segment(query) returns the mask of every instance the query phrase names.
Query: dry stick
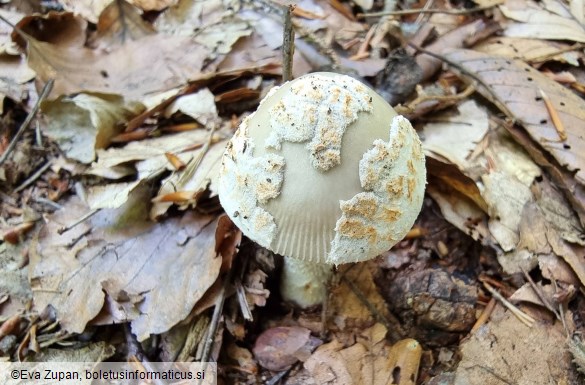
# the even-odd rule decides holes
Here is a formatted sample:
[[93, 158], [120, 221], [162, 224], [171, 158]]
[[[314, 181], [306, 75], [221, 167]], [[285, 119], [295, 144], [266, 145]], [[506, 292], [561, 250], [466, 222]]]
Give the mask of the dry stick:
[[536, 284], [524, 268], [520, 267], [521, 270], [524, 276], [529, 283], [532, 289], [544, 306], [554, 314], [557, 318], [557, 319], [561, 320], [561, 317], [557, 310], [548, 300], [544, 294]]
[[292, 13], [295, 8], [295, 5], [289, 5], [288, 9], [285, 13], [284, 17], [283, 42], [282, 48], [283, 72], [283, 81], [285, 82], [293, 79], [292, 72], [293, 63], [294, 47], [294, 42], [295, 34], [292, 23]]
[[492, 295], [495, 298], [501, 302], [505, 306], [523, 323], [528, 327], [532, 327], [535, 321], [533, 317], [525, 313], [507, 300], [497, 291], [488, 283], [484, 281], [483, 284], [486, 288]]
[[49, 161], [46, 163], [30, 177], [14, 190], [15, 194], [16, 193], [22, 190], [27, 187], [35, 181], [52, 165], [52, 161]]
[[481, 6], [468, 9], [460, 10], [434, 9], [413, 9], [409, 10], [389, 11], [385, 11], [369, 13], [360, 13], [356, 15], [358, 19], [369, 17], [388, 16], [409, 15], [413, 14], [428, 13], [437, 13], [457, 15], [461, 15], [473, 13], [493, 8], [498, 4], [492, 4], [490, 5]]
[[18, 141], [23, 134], [25, 130], [30, 124], [32, 120], [36, 114], [40, 106], [40, 104], [48, 95], [53, 87], [54, 81], [53, 79], [50, 79], [43, 88], [39, 98], [25, 120], [20, 127], [7, 148], [0, 158], [0, 165], [4, 162], [15, 147]]
[[495, 298], [492, 297], [483, 311], [479, 317], [476, 321], [469, 333], [469, 334], [473, 334], [484, 324], [485, 324], [493, 311], [497, 302]]
[[214, 342], [223, 308], [227, 289], [228, 285], [229, 285], [233, 275], [233, 268], [228, 271], [228, 272], [224, 278], [225, 279], [222, 286], [221, 290], [217, 297], [214, 310], [207, 334], [205, 338], [204, 346], [201, 358], [201, 362], [205, 363], [208, 362], [211, 355], [211, 351], [213, 343]]
[[81, 223], [82, 223], [100, 211], [102, 209], [93, 209], [88, 212], [82, 216], [72, 223], [66, 226], [64, 226], [58, 229], [57, 232], [60, 235], [67, 231], [71, 230], [73, 228]]

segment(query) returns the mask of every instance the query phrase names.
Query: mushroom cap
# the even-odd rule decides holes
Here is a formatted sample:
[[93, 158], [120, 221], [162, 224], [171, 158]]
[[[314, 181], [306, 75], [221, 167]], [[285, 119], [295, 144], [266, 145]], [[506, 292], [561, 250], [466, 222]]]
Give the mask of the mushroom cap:
[[219, 183], [219, 195], [222, 205], [235, 224], [252, 240], [279, 254], [313, 262], [337, 264], [371, 259], [388, 249], [403, 238], [412, 226], [421, 209], [426, 181], [426, 170], [420, 140], [408, 120], [399, 115], [375, 92], [360, 82], [348, 76], [332, 73], [313, 73], [298, 78], [270, 91], [256, 111], [244, 120], [228, 144], [222, 160]]

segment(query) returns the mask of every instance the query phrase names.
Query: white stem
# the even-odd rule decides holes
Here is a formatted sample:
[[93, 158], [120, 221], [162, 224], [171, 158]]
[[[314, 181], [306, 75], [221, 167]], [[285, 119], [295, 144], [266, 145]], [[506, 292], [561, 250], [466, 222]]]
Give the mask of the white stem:
[[332, 273], [332, 265], [311, 262], [307, 262], [297, 259], [288, 257], [284, 257], [284, 263], [281, 281], [281, 295], [286, 301], [291, 301], [304, 308], [320, 304], [325, 300], [327, 293], [327, 285]]

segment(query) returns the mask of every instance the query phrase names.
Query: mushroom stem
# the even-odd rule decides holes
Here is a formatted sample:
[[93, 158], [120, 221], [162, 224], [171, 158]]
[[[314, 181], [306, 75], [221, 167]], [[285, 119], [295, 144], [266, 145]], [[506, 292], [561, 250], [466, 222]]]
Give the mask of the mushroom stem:
[[299, 259], [288, 257], [284, 257], [284, 262], [281, 280], [281, 294], [284, 300], [293, 302], [302, 307], [305, 308], [323, 303], [327, 295], [327, 285], [332, 274], [332, 265], [312, 262], [306, 262]]

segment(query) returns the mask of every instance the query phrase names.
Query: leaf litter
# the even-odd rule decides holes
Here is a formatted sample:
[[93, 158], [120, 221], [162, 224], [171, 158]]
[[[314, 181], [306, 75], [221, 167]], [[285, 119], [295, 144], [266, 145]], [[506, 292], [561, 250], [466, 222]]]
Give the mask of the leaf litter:
[[[583, 29], [559, 2], [514, 0], [484, 6], [482, 20], [471, 14], [431, 15], [412, 40], [422, 42], [433, 28], [438, 38], [424, 47], [439, 58], [419, 52], [415, 59], [423, 69], [423, 85], [414, 96], [403, 95], [403, 106], [417, 117], [416, 125], [423, 138], [429, 173], [428, 200], [411, 236], [391, 250], [404, 262], [393, 264], [381, 260], [340, 270], [340, 282], [331, 288], [331, 303], [324, 324], [317, 312], [293, 310], [279, 301], [275, 269], [280, 259], [245, 241], [240, 245], [241, 234], [219, 214], [214, 177], [225, 145], [237, 123], [279, 79], [283, 6], [272, 2], [184, 1], [58, 2], [70, 11], [24, 17], [19, 25], [26, 30], [26, 57], [39, 85], [55, 78], [55, 88], [44, 106], [37, 136], [27, 135], [23, 144], [32, 148], [47, 136], [63, 155], [19, 194], [2, 189], [2, 227], [12, 231], [25, 225], [22, 207], [30, 207], [44, 223], [31, 232], [13, 232], [1, 246], [10, 263], [1, 270], [18, 283], [0, 291], [0, 324], [9, 326], [7, 314], [46, 333], [48, 329], [27, 313], [14, 317], [15, 311], [31, 298], [23, 277], [30, 276], [33, 312], [60, 323], [64, 338], [72, 340], [96, 326], [128, 323], [139, 342], [161, 334], [161, 357], [218, 360], [236, 383], [254, 382], [280, 370], [286, 383], [374, 383], [421, 384], [449, 378], [451, 384], [508, 382], [513, 383], [578, 383], [571, 359], [582, 369], [582, 342], [574, 333], [582, 329], [582, 286], [585, 282], [583, 225], [585, 216], [581, 152], [582, 98], [573, 91], [580, 88], [582, 53], [571, 42], [581, 42]], [[346, 2], [309, 0], [299, 2], [293, 18], [297, 34], [293, 74], [326, 69], [373, 77], [374, 88], [387, 90], [386, 77], [377, 75], [388, 62], [389, 50], [401, 45], [397, 25], [420, 26], [420, 19], [406, 15], [360, 20]], [[386, 288], [409, 294], [404, 282], [418, 274], [441, 278], [478, 292], [472, 314], [488, 311], [489, 294], [478, 282], [487, 280], [538, 321], [528, 328], [500, 304], [472, 330], [466, 321], [446, 346], [445, 331], [409, 328]], [[11, 60], [0, 61], [0, 70], [10, 74], [2, 92], [11, 100], [21, 102], [23, 88], [14, 88], [34, 76], [9, 40], [3, 45]], [[0, 346], [20, 358], [40, 349], [35, 333], [15, 327]], [[444, 303], [447, 298], [430, 283], [417, 288], [415, 305]], [[455, 314], [418, 308], [410, 311], [426, 317], [455, 317], [439, 323], [448, 329], [460, 324]], [[70, 197], [56, 203], [46, 198], [74, 187], [81, 198]], [[356, 2], [361, 11], [381, 11], [374, 2]], [[220, 323], [211, 322], [211, 312], [225, 302]], [[15, 352], [17, 338], [34, 341]], [[529, 271], [537, 285], [526, 284], [522, 271]], [[416, 329], [419, 341], [399, 339]], [[580, 12], [571, 1], [571, 11], [578, 20]], [[13, 165], [0, 168], [10, 178]], [[215, 339], [214, 347], [204, 347], [207, 338]], [[30, 175], [35, 170], [22, 167], [21, 175]], [[471, 95], [469, 83], [484, 99]], [[500, 29], [505, 36], [488, 38]], [[434, 85], [442, 96], [428, 92]], [[18, 149], [21, 159], [31, 153]], [[276, 356], [285, 361], [268, 363]], [[479, 35], [489, 40], [477, 44]]]

